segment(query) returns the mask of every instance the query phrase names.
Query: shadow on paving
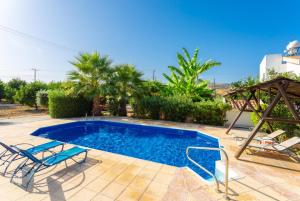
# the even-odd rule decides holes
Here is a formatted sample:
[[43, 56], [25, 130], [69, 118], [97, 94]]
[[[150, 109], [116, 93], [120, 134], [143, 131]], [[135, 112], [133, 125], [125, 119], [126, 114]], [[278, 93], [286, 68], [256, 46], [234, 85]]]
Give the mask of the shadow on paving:
[[[50, 200], [55, 200], [58, 198], [61, 200], [66, 200], [65, 195], [63, 195], [67, 192], [77, 188], [85, 181], [85, 171], [90, 168], [99, 163], [101, 163], [101, 161], [88, 157], [85, 163], [79, 164], [73, 164], [69, 166], [65, 162], [66, 168], [60, 170], [50, 175], [48, 174], [54, 171], [57, 167], [55, 166], [51, 168], [46, 169], [35, 175], [41, 178], [37, 181], [32, 181], [29, 185], [28, 192], [32, 194], [49, 194]], [[82, 175], [82, 179], [78, 182], [76, 180], [76, 184], [73, 184], [63, 189], [63, 184], [67, 182], [78, 175]], [[16, 185], [25, 190], [24, 186], [22, 184], [27, 182], [25, 177], [19, 183], [13, 182]], [[49, 175], [45, 177], [42, 175]]]
[[238, 160], [255, 164], [272, 167], [280, 169], [288, 170], [298, 172], [300, 172], [300, 163], [291, 159], [290, 157], [276, 153], [256, 153], [254, 154], [243, 154]]
[[16, 123], [12, 122], [0, 121], [0, 126], [14, 125]]

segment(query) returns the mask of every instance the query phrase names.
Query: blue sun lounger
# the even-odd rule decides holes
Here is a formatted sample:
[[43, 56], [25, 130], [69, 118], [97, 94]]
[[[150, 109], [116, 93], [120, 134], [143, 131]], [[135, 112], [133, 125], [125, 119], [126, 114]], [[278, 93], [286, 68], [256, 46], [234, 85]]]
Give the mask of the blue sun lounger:
[[25, 150], [29, 153], [33, 155], [40, 153], [42, 153], [48, 151], [53, 148], [60, 146], [61, 146], [61, 151], [62, 151], [64, 147], [64, 143], [57, 141], [51, 141], [46, 143], [35, 146], [32, 145], [27, 143], [23, 143], [11, 146], [8, 145], [2, 142], [0, 142], [0, 145], [6, 149], [0, 154], [0, 161], [2, 161], [2, 164], [1, 162], [0, 166], [7, 164], [5, 163], [8, 163], [3, 173], [3, 175], [5, 175], [8, 168], [12, 162], [20, 159], [24, 157], [24, 155], [19, 152], [15, 147], [21, 145], [28, 145], [33, 146], [30, 148]]
[[[79, 147], [75, 146], [75, 147], [65, 150], [61, 152], [55, 153], [52, 155], [45, 157], [41, 159], [36, 158], [35, 156], [26, 150], [18, 149], [20, 148], [15, 147], [20, 153], [26, 157], [26, 160], [21, 163], [15, 170], [12, 176], [10, 181], [13, 182], [13, 179], [18, 176], [17, 175], [20, 170], [23, 174], [24, 175], [17, 177], [19, 178], [23, 178], [29, 176], [28, 180], [25, 186], [26, 190], [27, 190], [30, 183], [35, 173], [45, 169], [56, 165], [69, 159], [70, 159], [79, 164], [84, 163], [87, 157], [87, 151], [89, 150]], [[74, 157], [79, 155], [81, 154], [83, 153], [85, 154], [83, 159], [79, 161], [75, 160]]]

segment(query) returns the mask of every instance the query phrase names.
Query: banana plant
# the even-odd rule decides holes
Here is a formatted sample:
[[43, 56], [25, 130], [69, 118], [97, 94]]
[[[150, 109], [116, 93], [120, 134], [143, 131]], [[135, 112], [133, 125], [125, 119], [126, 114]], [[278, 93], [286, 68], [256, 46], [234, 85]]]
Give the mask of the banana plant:
[[187, 50], [188, 49], [183, 48], [183, 55], [177, 52], [177, 58], [179, 67], [173, 66], [168, 66], [170, 71], [170, 75], [163, 73], [163, 76], [167, 79], [168, 83], [172, 89], [173, 93], [176, 94], [185, 95], [193, 97], [201, 97], [205, 98], [211, 95], [213, 91], [208, 88], [208, 82], [198, 78], [203, 73], [216, 66], [220, 66], [222, 63], [212, 60], [208, 60], [203, 63], [198, 60], [198, 49], [195, 50], [192, 57]]

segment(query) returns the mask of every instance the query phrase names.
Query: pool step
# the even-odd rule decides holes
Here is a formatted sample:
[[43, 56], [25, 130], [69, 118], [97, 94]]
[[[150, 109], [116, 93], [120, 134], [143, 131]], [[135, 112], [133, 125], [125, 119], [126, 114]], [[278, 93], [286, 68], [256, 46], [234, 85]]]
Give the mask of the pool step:
[[[215, 174], [216, 176], [219, 181], [224, 182], [224, 178], [226, 167], [226, 165], [224, 161], [220, 160], [215, 162]], [[235, 171], [230, 168], [229, 169], [229, 173], [228, 178], [229, 180], [236, 179], [240, 178], [240, 177]]]
[[[217, 147], [204, 147], [188, 146], [186, 150], [186, 155], [188, 159], [188, 160], [201, 169], [205, 172], [212, 177], [212, 179], [216, 185], [216, 191], [220, 193], [221, 193], [220, 186], [220, 181], [219, 181], [215, 172], [212, 172], [207, 169], [200, 164], [193, 160], [189, 154], [189, 151], [192, 150], [207, 150], [220, 151], [220, 155], [222, 153], [224, 157], [222, 157], [224, 161], [224, 158], [226, 163], [225, 162], [224, 174], [225, 172], [223, 179], [225, 187], [225, 199], [228, 200], [230, 199], [228, 195], [228, 189], [229, 191], [228, 185], [229, 167], [229, 161], [227, 152], [225, 151], [223, 146]], [[222, 175], [221, 173], [220, 175]]]
[[168, 190], [164, 196], [162, 200], [173, 201], [198, 201], [200, 197], [202, 201], [210, 201], [219, 199], [223, 196], [215, 191], [215, 186], [210, 184], [205, 181], [201, 179], [198, 178], [200, 177], [190, 170], [186, 168], [181, 168], [181, 169], [177, 171], [175, 176], [174, 178], [169, 185]]

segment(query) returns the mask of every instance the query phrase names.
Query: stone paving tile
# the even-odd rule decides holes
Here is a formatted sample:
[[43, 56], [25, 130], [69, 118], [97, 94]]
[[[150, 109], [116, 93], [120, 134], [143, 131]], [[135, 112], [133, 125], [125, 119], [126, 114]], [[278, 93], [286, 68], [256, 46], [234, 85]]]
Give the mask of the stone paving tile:
[[114, 182], [110, 184], [105, 188], [103, 189], [105, 190], [102, 190], [101, 194], [110, 198], [115, 199], [125, 190], [126, 186], [124, 185], [119, 184], [115, 182]]
[[[185, 201], [204, 200], [224, 200], [224, 186], [220, 185], [222, 193], [216, 193], [215, 186], [204, 182], [196, 175], [186, 168], [180, 168], [125, 156], [103, 151], [92, 149], [89, 153], [89, 157], [86, 163], [82, 165], [75, 165], [71, 162], [67, 162], [68, 167], [62, 164], [39, 173], [34, 177], [34, 184], [28, 193], [14, 184], [9, 183], [9, 179], [0, 175], [0, 200], [15, 201], [19, 200], [40, 201], [92, 200], [96, 201], [129, 200], [180, 200]], [[242, 159], [248, 161], [236, 160], [233, 155], [238, 149], [238, 147], [230, 135], [225, 135], [225, 128], [199, 125], [170, 122], [155, 121], [154, 124], [176, 127], [197, 129], [220, 138], [221, 143], [227, 151], [230, 158], [230, 167], [239, 174], [239, 179], [235, 179], [229, 182], [230, 189], [229, 194], [233, 200], [289, 200], [298, 201], [300, 189], [299, 185], [300, 179], [300, 165], [292, 162], [272, 159], [266, 156], [262, 157], [244, 154]], [[28, 135], [38, 128], [45, 126], [54, 125], [60, 123], [70, 122], [73, 120], [65, 120], [52, 119], [20, 124], [0, 127], [0, 133], [1, 141], [11, 144], [15, 144], [21, 142], [27, 142], [36, 145], [49, 141], [49, 140], [39, 137]], [[134, 120], [126, 118], [115, 118], [112, 120], [133, 121], [138, 123], [153, 124], [152, 120]], [[18, 163], [13, 163], [10, 170], [14, 169]], [[66, 145], [66, 148], [72, 147], [74, 145]], [[235, 129], [234, 132], [244, 132]], [[299, 171], [292, 171], [288, 169], [294, 169]], [[261, 163], [266, 163], [266, 165], [261, 165]], [[0, 167], [0, 171], [4, 168]]]
[[148, 192], [144, 193], [140, 199], [138, 200], [141, 201], [162, 201], [163, 199], [163, 195], [154, 195], [150, 193], [146, 193]]
[[115, 199], [110, 198], [100, 194], [98, 194], [90, 201], [114, 201]]
[[0, 200], [6, 200], [4, 199], [11, 200], [16, 200], [21, 198], [27, 194], [29, 194], [21, 188], [15, 185], [13, 186], [8, 182], [0, 186], [1, 190], [0, 195]]
[[143, 168], [138, 175], [138, 176], [143, 177], [150, 179], [153, 179], [158, 172], [158, 170], [155, 170], [147, 168]]
[[154, 163], [156, 162], [152, 162], [148, 163], [143, 167], [155, 170], [159, 170], [163, 165], [164, 164]]
[[25, 195], [20, 198], [15, 200], [16, 201], [40, 201], [47, 198], [48, 197], [50, 196], [46, 194], [44, 194], [29, 193]]
[[[273, 196], [277, 197], [276, 195], [280, 196], [278, 197], [283, 197], [288, 199], [286, 200], [295, 200], [300, 199], [300, 187], [299, 183], [294, 185], [290, 185], [289, 183], [280, 183], [278, 184], [274, 184], [260, 189], [265, 192], [270, 192], [266, 194], [275, 195]], [[272, 192], [269, 191], [271, 190]]]
[[169, 185], [174, 178], [174, 175], [167, 174], [163, 173], [159, 173], [154, 177], [154, 181], [162, 184]]
[[150, 184], [151, 180], [145, 177], [136, 176], [132, 182], [130, 183], [128, 187], [132, 189], [135, 189], [137, 191], [144, 192], [148, 186]]
[[116, 200], [121, 201], [134, 201], [139, 200], [139, 199], [143, 193], [139, 190], [135, 188], [127, 187], [129, 188], [126, 188], [123, 192]]
[[110, 182], [111, 184], [111, 181], [103, 179], [103, 178], [100, 177], [94, 180], [86, 186], [85, 187], [85, 188], [96, 192], [101, 192]]
[[151, 182], [148, 188], [146, 189], [145, 194], [151, 195], [159, 197], [163, 197], [165, 194], [166, 192], [167, 194], [168, 186], [166, 185], [155, 182]]
[[144, 167], [150, 162], [145, 160], [140, 159], [136, 159], [133, 163], [138, 166], [143, 167]]
[[89, 190], [85, 188], [83, 188], [83, 189], [76, 193], [72, 196], [71, 197], [69, 200], [70, 201], [81, 201], [86, 200], [86, 201], [90, 200], [94, 197], [95, 197], [97, 193], [93, 191]]
[[170, 201], [177, 201], [186, 200], [189, 196], [189, 192], [184, 189], [183, 189], [176, 187], [171, 187], [173, 188], [168, 188], [168, 190], [166, 194], [164, 194], [163, 200]]
[[167, 165], [163, 165], [160, 170], [159, 172], [162, 173], [169, 174], [173, 175], [177, 173], [175, 172], [179, 169], [176, 167]]
[[[194, 199], [198, 200], [197, 199], [201, 198], [201, 200], [206, 201], [214, 201], [219, 199], [223, 197], [224, 195], [225, 194], [220, 194], [215, 191], [209, 191], [207, 190], [211, 188], [210, 186], [203, 186], [189, 193], [188, 197], [192, 200]], [[231, 198], [233, 198], [232, 196]]]
[[[282, 200], [278, 199], [272, 195], [265, 194], [262, 192], [252, 191], [254, 192], [248, 193], [250, 192], [243, 193], [238, 196], [235, 198], [236, 200], [259, 201], [283, 201], [287, 199]], [[224, 200], [223, 198], [219, 200]]]
[[100, 176], [101, 178], [112, 181], [120, 175], [126, 168], [126, 166], [117, 166], [113, 167]]
[[128, 185], [129, 184], [133, 181], [136, 176], [137, 175], [135, 175], [131, 173], [123, 173], [117, 177], [114, 181], [117, 183], [124, 185]]

